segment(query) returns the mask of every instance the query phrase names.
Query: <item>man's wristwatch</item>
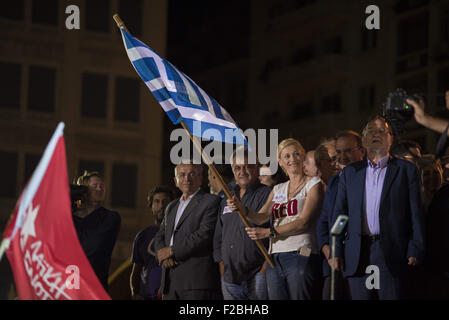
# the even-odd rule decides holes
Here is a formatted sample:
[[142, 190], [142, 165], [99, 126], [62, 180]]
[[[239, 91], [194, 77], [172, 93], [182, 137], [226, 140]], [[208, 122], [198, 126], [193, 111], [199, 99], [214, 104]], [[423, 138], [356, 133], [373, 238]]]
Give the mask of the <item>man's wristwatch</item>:
[[269, 238], [273, 238], [272, 239], [276, 237], [278, 234], [275, 229], [273, 224], [272, 226], [271, 224], [270, 229], [270, 231]]

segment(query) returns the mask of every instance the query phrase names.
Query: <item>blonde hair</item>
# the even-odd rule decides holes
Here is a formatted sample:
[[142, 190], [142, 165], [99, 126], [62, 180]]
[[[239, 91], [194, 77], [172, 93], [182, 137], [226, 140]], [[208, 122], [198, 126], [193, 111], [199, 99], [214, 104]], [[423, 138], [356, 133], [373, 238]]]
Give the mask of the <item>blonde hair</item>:
[[282, 151], [287, 147], [291, 145], [296, 145], [298, 149], [302, 155], [305, 155], [305, 150], [299, 141], [293, 138], [287, 138], [280, 142], [278, 146], [278, 159], [280, 159]]
[[81, 186], [84, 185], [84, 186], [88, 186], [90, 178], [93, 177], [97, 177], [101, 179], [102, 180], [104, 180], [100, 173], [95, 171], [89, 172], [86, 169], [83, 174], [77, 178], [74, 179], [73, 184]]
[[[303, 156], [306, 154], [305, 150], [299, 141], [293, 138], [287, 138], [280, 142], [278, 146], [278, 162], [281, 157], [281, 154], [284, 149], [289, 146], [294, 145], [296, 146], [299, 151], [299, 153]], [[286, 175], [288, 176], [288, 174], [284, 168], [279, 164], [279, 166]]]

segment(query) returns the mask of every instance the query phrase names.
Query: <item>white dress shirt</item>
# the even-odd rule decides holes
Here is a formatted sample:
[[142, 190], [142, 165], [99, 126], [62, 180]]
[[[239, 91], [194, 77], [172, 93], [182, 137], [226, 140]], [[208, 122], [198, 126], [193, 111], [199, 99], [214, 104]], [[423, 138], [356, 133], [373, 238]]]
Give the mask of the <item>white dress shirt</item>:
[[170, 246], [174, 245], [173, 244], [174, 229], [175, 231], [176, 229], [176, 227], [185, 209], [188, 205], [193, 197], [197, 194], [200, 189], [200, 187], [198, 190], [191, 195], [185, 200], [183, 200], [183, 196], [182, 195], [179, 201], [179, 204], [176, 215], [175, 220], [173, 232], [170, 241]]

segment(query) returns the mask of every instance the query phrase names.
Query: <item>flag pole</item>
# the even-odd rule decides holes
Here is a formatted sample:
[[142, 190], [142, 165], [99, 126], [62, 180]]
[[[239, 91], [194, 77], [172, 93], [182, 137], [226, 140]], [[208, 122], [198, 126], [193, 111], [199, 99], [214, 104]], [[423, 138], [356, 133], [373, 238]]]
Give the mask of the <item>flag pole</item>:
[[[228, 187], [210, 159], [204, 152], [200, 142], [196, 139], [194, 137], [186, 125], [182, 120], [181, 125], [188, 134], [192, 142], [198, 151], [201, 155], [204, 161], [208, 166], [209, 168], [217, 178], [224, 192], [228, 199], [232, 199], [232, 195]], [[260, 240], [255, 240], [257, 246], [260, 250], [264, 256], [269, 265], [274, 269], [274, 264], [271, 259], [265, 247]], [[121, 19], [118, 14], [114, 14], [113, 18], [119, 28], [129, 32], [124, 23]], [[246, 227], [251, 227], [246, 218], [240, 210], [237, 211], [240, 218]]]

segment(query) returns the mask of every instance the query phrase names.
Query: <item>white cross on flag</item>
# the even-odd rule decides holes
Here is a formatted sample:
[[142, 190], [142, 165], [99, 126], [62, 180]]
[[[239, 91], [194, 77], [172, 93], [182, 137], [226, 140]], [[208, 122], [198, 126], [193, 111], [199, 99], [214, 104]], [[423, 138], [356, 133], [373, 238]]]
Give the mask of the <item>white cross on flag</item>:
[[0, 256], [5, 249], [13, 271], [19, 299], [31, 300], [38, 299], [47, 300], [66, 299], [71, 300], [110, 299], [100, 283], [84, 253], [77, 236], [72, 218], [64, 139], [63, 132], [64, 124], [60, 122], [28, 184], [21, 195], [11, 218], [6, 228], [0, 252]]

